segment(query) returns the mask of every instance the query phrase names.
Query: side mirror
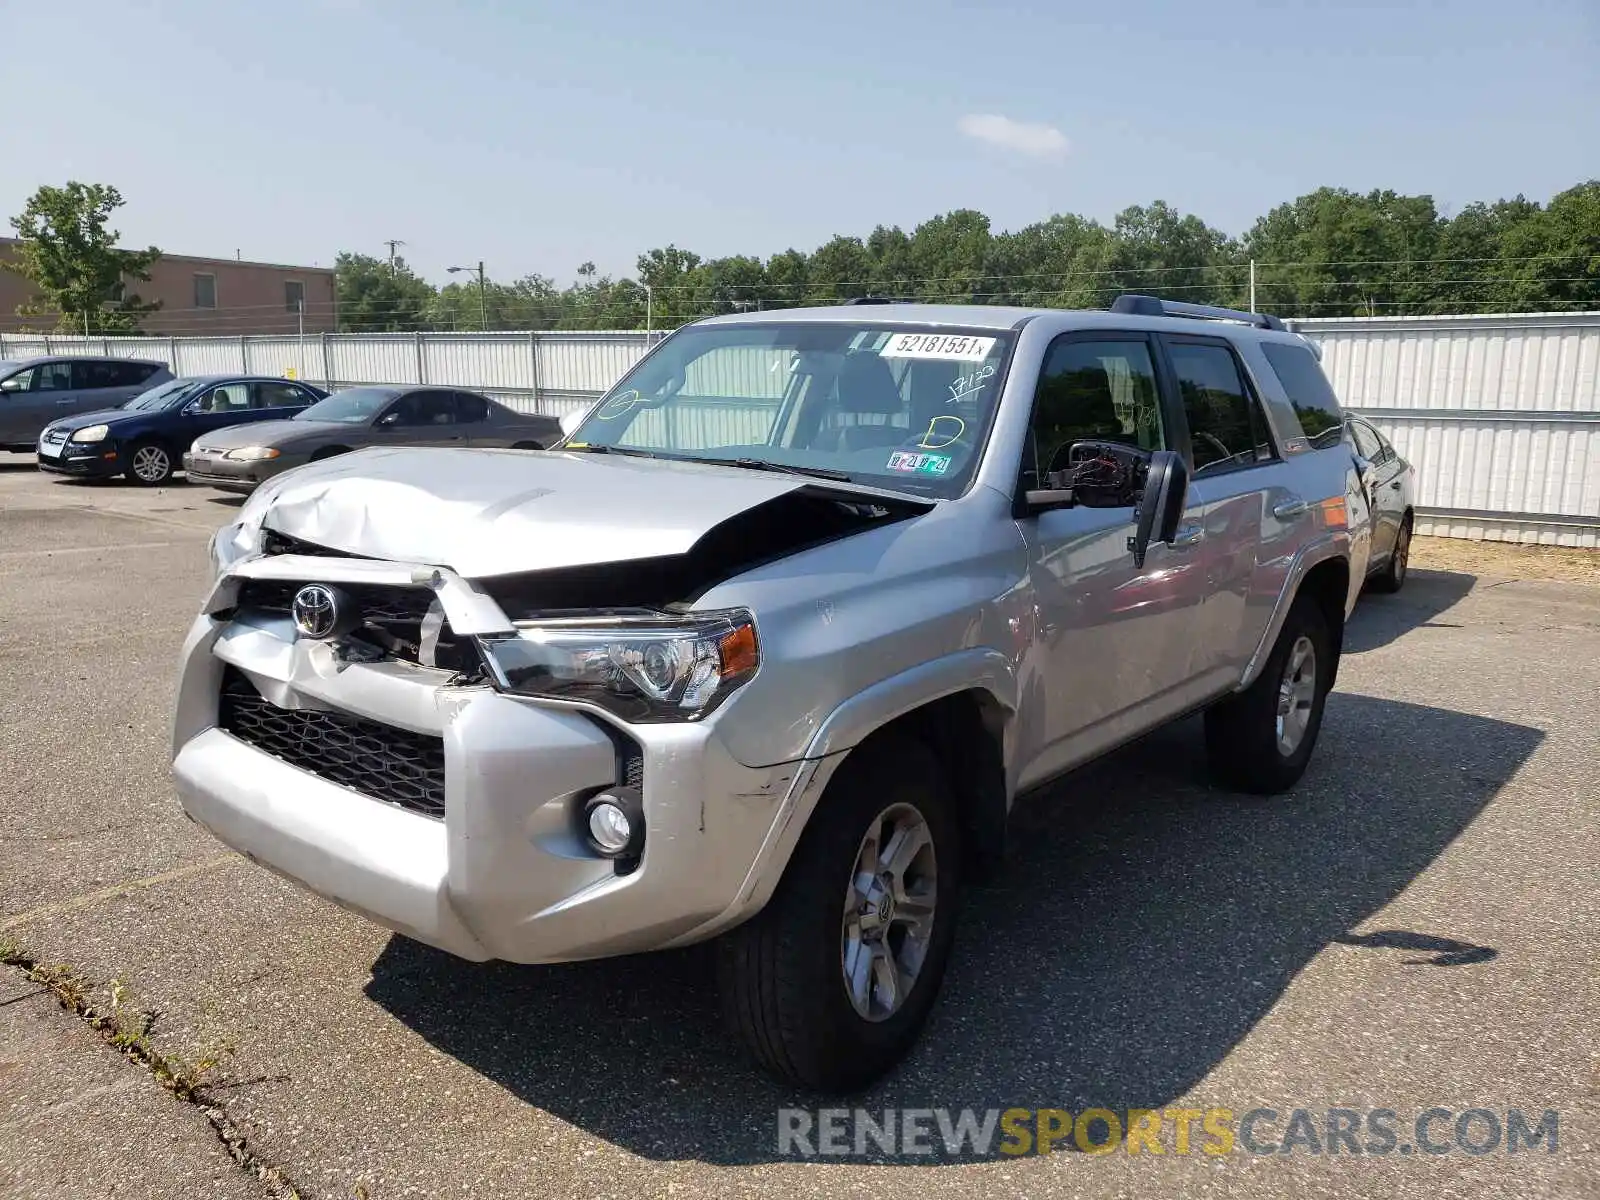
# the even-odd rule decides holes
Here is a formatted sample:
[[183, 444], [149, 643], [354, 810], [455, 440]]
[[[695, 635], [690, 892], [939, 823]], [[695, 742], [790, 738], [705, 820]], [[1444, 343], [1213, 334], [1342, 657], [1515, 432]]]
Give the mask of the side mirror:
[[398, 425], [400, 421], [400, 414], [391, 412], [379, 417], [375, 424], [379, 428], [389, 428]]
[[1185, 504], [1189, 479], [1188, 469], [1182, 458], [1174, 451], [1158, 451], [1152, 454], [1143, 490], [1136, 508], [1136, 531], [1127, 544], [1137, 566], [1142, 568], [1149, 545], [1153, 542], [1172, 542], [1176, 536]]
[[0, 392], [13, 393], [20, 392], [22, 388], [21, 382], [14, 377], [0, 380]]

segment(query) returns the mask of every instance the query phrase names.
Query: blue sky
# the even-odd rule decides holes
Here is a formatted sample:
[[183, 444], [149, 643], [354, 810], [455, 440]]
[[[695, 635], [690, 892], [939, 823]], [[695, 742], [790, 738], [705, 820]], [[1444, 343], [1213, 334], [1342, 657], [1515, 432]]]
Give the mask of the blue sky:
[[395, 0], [275, 0], [267, 4], [76, 0], [70, 37], [58, 7], [12, 0], [3, 13], [0, 215], [15, 215], [37, 185], [76, 179], [117, 184], [129, 202], [117, 219], [127, 244], [156, 244], [169, 252], [325, 264], [342, 248], [382, 255], [389, 237], [424, 275], [443, 281], [445, 266], [485, 260], [496, 279], [535, 271], [568, 283], [583, 260], [626, 274], [639, 251], [672, 242], [708, 256], [813, 248], [829, 237], [973, 206], [1010, 229], [1065, 211], [1108, 220], [1124, 206], [1162, 199], [1237, 234], [1270, 206], [1322, 185], [1432, 193], [1444, 208], [1521, 193], [1537, 200], [1600, 172], [1600, 3], [1595, 0], [1442, 0], [1392, 4], [1175, 0], [957, 4], [878, 2], [490, 3], [417, 4]]

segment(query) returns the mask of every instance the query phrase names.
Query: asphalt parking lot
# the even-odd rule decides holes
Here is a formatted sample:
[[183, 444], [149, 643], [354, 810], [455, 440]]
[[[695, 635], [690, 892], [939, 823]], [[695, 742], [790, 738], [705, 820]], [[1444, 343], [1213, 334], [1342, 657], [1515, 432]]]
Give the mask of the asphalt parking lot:
[[1362, 600], [1312, 770], [1293, 795], [1264, 802], [1215, 791], [1205, 783], [1195, 722], [1158, 732], [1028, 803], [1016, 817], [1013, 863], [998, 885], [971, 895], [946, 993], [914, 1059], [856, 1105], [866, 1108], [1256, 1109], [1396, 1109], [1402, 1121], [1429, 1108], [1559, 1113], [1558, 1148], [1353, 1156], [1301, 1148], [1286, 1154], [1077, 1153], [930, 1161], [794, 1160], [777, 1153], [778, 1108], [818, 1104], [749, 1074], [720, 1032], [704, 953], [694, 951], [549, 969], [460, 963], [388, 934], [230, 854], [181, 815], [167, 780], [167, 721], [178, 646], [207, 580], [206, 539], [239, 502], [203, 488], [64, 485], [38, 475], [25, 457], [0, 455], [0, 932], [39, 964], [69, 963], [101, 999], [155, 1013], [148, 1040], [163, 1055], [222, 1060], [197, 1097], [178, 1100], [17, 967], [0, 967], [0, 1196], [209, 1196], [400, 1197], [756, 1195], [1103, 1196], [1600, 1196], [1600, 586], [1418, 569], [1402, 595]]

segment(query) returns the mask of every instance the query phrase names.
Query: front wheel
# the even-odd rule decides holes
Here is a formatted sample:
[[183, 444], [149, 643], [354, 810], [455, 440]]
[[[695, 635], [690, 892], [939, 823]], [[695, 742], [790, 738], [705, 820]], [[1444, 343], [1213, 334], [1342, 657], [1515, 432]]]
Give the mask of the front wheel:
[[1291, 788], [1303, 775], [1318, 736], [1334, 664], [1333, 643], [1324, 613], [1311, 597], [1296, 598], [1262, 672], [1249, 688], [1209, 709], [1205, 716], [1205, 738], [1210, 768], [1220, 783], [1251, 794], [1276, 794]]
[[157, 486], [168, 482], [174, 473], [174, 465], [171, 454], [165, 447], [154, 441], [142, 441], [134, 444], [128, 452], [129, 465], [125, 475], [130, 481], [143, 486]]
[[913, 1045], [936, 998], [949, 957], [955, 927], [960, 851], [953, 797], [935, 756], [926, 744], [893, 736], [852, 752], [830, 784], [772, 898], [755, 918], [724, 935], [718, 946], [718, 978], [726, 1021], [752, 1059], [785, 1082], [832, 1093], [858, 1091], [889, 1070]]
[[1409, 562], [1409, 551], [1412, 534], [1412, 523], [1409, 516], [1401, 526], [1396, 536], [1394, 547], [1383, 570], [1372, 578], [1370, 585], [1374, 591], [1385, 593], [1396, 593], [1403, 587], [1407, 574]]

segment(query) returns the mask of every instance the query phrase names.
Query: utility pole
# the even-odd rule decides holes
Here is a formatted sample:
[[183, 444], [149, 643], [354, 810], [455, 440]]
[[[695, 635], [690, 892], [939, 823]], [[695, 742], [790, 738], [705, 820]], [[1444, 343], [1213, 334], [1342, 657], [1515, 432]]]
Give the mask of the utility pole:
[[452, 274], [464, 272], [471, 273], [476, 272], [479, 284], [480, 310], [480, 331], [487, 331], [486, 304], [486, 285], [485, 264], [481, 259], [475, 267], [448, 267], [446, 272]]
[[396, 274], [396, 247], [406, 245], [404, 241], [397, 239], [389, 239], [384, 242], [389, 249], [388, 262], [391, 278]]
[[644, 286], [647, 297], [647, 335], [646, 348], [650, 346], [653, 333], [653, 288], [647, 282]]
[[1252, 257], [1249, 261], [1249, 311], [1257, 313], [1256, 272], [1256, 262]]

